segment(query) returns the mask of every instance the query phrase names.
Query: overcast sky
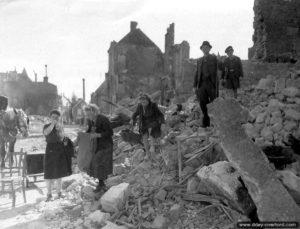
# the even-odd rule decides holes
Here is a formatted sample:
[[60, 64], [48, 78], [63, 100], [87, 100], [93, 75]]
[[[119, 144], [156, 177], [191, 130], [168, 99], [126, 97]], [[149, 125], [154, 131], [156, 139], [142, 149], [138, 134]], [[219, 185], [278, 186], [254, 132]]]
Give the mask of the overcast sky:
[[106, 0], [0, 0], [0, 72], [6, 72], [15, 68], [20, 71], [25, 67], [30, 77], [34, 78], [33, 70], [38, 73], [38, 80], [41, 81], [44, 74], [44, 64], [48, 65], [49, 81], [57, 85], [59, 92], [71, 97], [72, 91], [80, 97], [82, 96], [82, 77], [86, 78], [87, 97], [89, 101], [90, 95], [103, 81], [108, 68], [108, 49], [111, 41], [118, 41], [129, 32], [130, 21], [138, 21], [138, 27], [164, 51], [164, 36], [170, 23], [175, 22], [175, 43], [181, 43], [184, 39], [190, 43], [190, 54], [193, 59], [202, 56], [199, 47], [203, 40], [209, 40], [213, 47], [212, 52], [224, 54], [224, 49], [229, 45], [234, 45], [235, 53], [246, 60], [248, 48], [252, 46], [253, 22], [253, 0]]

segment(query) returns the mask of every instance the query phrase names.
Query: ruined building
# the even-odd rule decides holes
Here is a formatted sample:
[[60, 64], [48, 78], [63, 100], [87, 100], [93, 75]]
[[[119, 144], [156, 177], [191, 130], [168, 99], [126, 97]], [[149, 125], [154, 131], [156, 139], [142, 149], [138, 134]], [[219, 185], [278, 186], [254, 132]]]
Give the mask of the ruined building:
[[185, 40], [180, 44], [174, 45], [174, 24], [170, 25], [165, 36], [165, 54], [160, 49], [141, 29], [137, 28], [137, 22], [130, 22], [130, 32], [122, 38], [119, 42], [112, 41], [108, 51], [109, 59], [109, 63], [108, 72], [106, 73], [105, 80], [95, 92], [91, 96], [91, 101], [102, 107], [105, 112], [112, 112], [112, 107], [103, 100], [117, 102], [127, 97], [135, 97], [141, 92], [146, 92], [150, 94], [159, 90], [163, 90], [163, 80], [168, 79], [168, 85], [169, 90], [173, 89], [175, 93], [177, 89], [182, 90], [187, 78], [192, 77], [190, 75], [194, 68], [194, 64], [189, 59], [189, 45]]
[[29, 114], [48, 115], [50, 110], [58, 107], [58, 95], [56, 86], [48, 82], [48, 78], [47, 74], [42, 82], [38, 82], [36, 76], [34, 82], [29, 78], [27, 73], [25, 69], [23, 69], [22, 73], [18, 73], [16, 70], [4, 73], [0, 73], [0, 94], [6, 95], [9, 99], [9, 106], [17, 108], [21, 108], [25, 110]]
[[300, 59], [300, 0], [255, 0], [254, 5], [254, 31], [253, 40], [254, 44], [252, 48], [249, 49], [248, 56], [249, 59], [257, 60], [261, 60], [269, 62], [294, 62], [298, 59]]

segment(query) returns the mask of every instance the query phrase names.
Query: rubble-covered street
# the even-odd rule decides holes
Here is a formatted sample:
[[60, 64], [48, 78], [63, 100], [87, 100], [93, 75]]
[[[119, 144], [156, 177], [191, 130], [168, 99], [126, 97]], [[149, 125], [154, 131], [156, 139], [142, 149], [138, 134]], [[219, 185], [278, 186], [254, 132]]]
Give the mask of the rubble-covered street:
[[[108, 191], [104, 193], [93, 194], [97, 182], [84, 173], [80, 172], [76, 165], [76, 158], [73, 162], [73, 175], [63, 179], [64, 199], [58, 199], [51, 202], [45, 202], [45, 185], [43, 181], [30, 184], [27, 191], [28, 203], [23, 204], [20, 191], [17, 196], [17, 207], [10, 209], [11, 202], [9, 196], [0, 196], [6, 203], [1, 208], [1, 224], [6, 228], [137, 228], [212, 228], [233, 228], [238, 221], [260, 220], [265, 221], [299, 221], [300, 185], [300, 168], [299, 151], [290, 151], [277, 155], [279, 159], [290, 158], [288, 162], [283, 162], [284, 166], [276, 169], [273, 159], [274, 155], [263, 154], [262, 148], [274, 144], [288, 150], [288, 133], [299, 138], [299, 128], [300, 74], [294, 70], [287, 78], [271, 76], [262, 79], [255, 85], [249, 85], [241, 90], [238, 101], [219, 98], [208, 107], [213, 118], [213, 127], [204, 129], [200, 127], [198, 103], [191, 96], [183, 105], [183, 111], [175, 114], [176, 105], [161, 109], [165, 111], [167, 126], [167, 132], [156, 152], [153, 160], [144, 160], [145, 154], [140, 144], [131, 144], [122, 140], [121, 133], [125, 126], [116, 129], [114, 137], [114, 171], [107, 181]], [[40, 131], [43, 123], [41, 118], [32, 117], [31, 138], [18, 140], [17, 149], [22, 147], [27, 151], [44, 150], [45, 143]], [[66, 127], [66, 134], [74, 139], [80, 128]]]

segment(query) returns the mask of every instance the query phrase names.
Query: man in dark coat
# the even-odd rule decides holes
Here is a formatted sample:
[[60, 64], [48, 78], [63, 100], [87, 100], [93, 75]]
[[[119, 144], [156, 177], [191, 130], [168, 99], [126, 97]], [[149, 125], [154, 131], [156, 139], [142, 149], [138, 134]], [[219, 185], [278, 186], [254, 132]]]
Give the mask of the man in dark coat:
[[89, 173], [88, 174], [93, 177], [98, 179], [99, 181], [98, 185], [94, 192], [99, 192], [103, 190], [105, 191], [106, 187], [104, 182], [107, 178], [109, 174], [112, 174], [113, 170], [113, 138], [112, 140], [113, 132], [109, 120], [106, 116], [100, 114], [99, 109], [96, 104], [91, 104], [85, 107], [85, 112], [87, 116], [88, 122], [88, 128], [87, 132], [92, 134], [92, 138], [97, 139], [97, 143], [95, 153], [93, 156]]
[[228, 56], [224, 61], [222, 75], [222, 83], [224, 86], [226, 88], [233, 91], [233, 97], [237, 99], [237, 90], [240, 86], [240, 78], [243, 77], [243, 73], [242, 64], [240, 58], [234, 55], [233, 54], [234, 51], [232, 46], [230, 46], [226, 48], [225, 52]]
[[218, 64], [217, 57], [209, 53], [212, 47], [208, 41], [204, 41], [200, 48], [203, 52], [204, 56], [200, 58], [197, 62], [197, 68], [194, 80], [193, 88], [199, 102], [203, 114], [202, 127], [206, 127], [210, 126], [210, 119], [208, 113], [207, 104], [212, 102], [218, 95], [218, 86], [217, 88], [218, 81], [217, 74], [218, 68]]

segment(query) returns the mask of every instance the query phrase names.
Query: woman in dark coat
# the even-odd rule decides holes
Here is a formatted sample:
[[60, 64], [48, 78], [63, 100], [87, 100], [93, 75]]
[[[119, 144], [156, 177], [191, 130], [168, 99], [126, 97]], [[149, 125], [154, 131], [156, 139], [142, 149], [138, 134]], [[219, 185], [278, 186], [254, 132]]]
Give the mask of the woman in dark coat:
[[92, 134], [92, 138], [97, 138], [97, 144], [96, 148], [95, 153], [92, 159], [90, 170], [88, 173], [91, 176], [98, 179], [99, 181], [98, 185], [94, 192], [99, 192], [106, 189], [104, 181], [106, 180], [109, 174], [112, 174], [113, 170], [113, 142], [112, 138], [113, 134], [113, 131], [110, 125], [109, 119], [105, 116], [99, 113], [99, 109], [95, 104], [91, 104], [85, 107], [85, 112], [87, 116], [87, 120], [88, 128], [87, 132]]
[[[139, 97], [140, 102], [137, 108], [132, 117], [132, 119], [131, 124], [135, 125], [137, 117], [139, 117], [139, 131], [142, 136], [143, 142], [145, 148], [147, 160], [150, 156], [151, 159], [152, 157], [152, 153], [154, 153], [155, 149], [154, 145], [156, 140], [160, 138], [162, 133], [161, 129], [163, 123], [164, 126], [165, 121], [163, 113], [160, 111], [156, 103], [152, 102], [149, 96], [145, 94], [143, 94]], [[149, 148], [149, 144], [148, 140], [150, 136], [150, 150]]]
[[60, 116], [60, 112], [57, 110], [51, 110], [50, 115], [51, 122], [45, 125], [43, 129], [43, 134], [45, 135], [47, 144], [46, 146], [46, 150], [44, 164], [44, 179], [46, 180], [47, 190], [47, 200], [45, 201], [50, 201], [52, 198], [52, 186], [54, 181], [56, 181], [56, 187], [58, 198], [63, 198], [61, 191], [62, 180], [61, 178], [72, 174], [68, 168], [68, 155], [65, 151], [64, 141], [64, 133], [62, 125], [59, 122]]

